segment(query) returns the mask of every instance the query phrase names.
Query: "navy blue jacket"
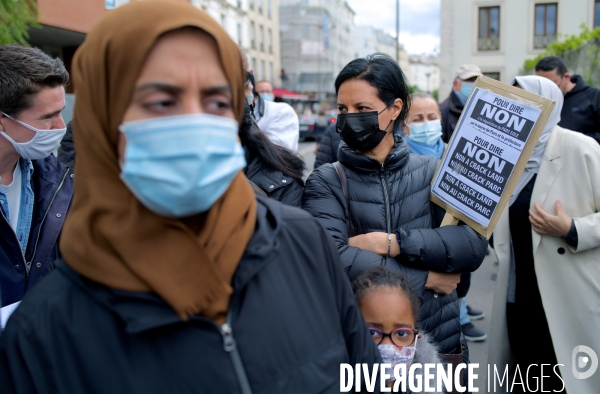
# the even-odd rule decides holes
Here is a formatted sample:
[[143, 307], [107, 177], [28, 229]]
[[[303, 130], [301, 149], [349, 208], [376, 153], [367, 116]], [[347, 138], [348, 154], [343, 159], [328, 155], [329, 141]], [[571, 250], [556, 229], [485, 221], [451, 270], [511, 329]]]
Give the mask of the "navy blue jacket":
[[315, 169], [324, 164], [329, 163], [333, 163], [338, 161], [338, 150], [341, 140], [341, 136], [336, 130], [336, 122], [335, 122], [328, 126], [322, 139], [319, 145], [314, 164], [314, 169]]
[[[411, 154], [407, 144], [401, 136], [395, 135], [396, 143], [383, 165], [373, 158], [355, 152], [342, 143], [339, 150], [339, 161], [345, 168], [350, 206], [347, 205], [338, 174], [332, 164], [325, 164], [315, 170], [307, 180], [303, 196], [303, 208], [315, 216], [333, 237], [338, 247], [343, 265], [349, 277], [353, 279], [363, 270], [381, 265], [407, 276], [413, 288], [420, 294], [421, 302], [420, 329], [431, 334], [443, 354], [460, 354], [460, 336], [459, 309], [456, 292], [449, 295], [437, 295], [431, 290], [424, 290], [429, 270], [447, 273], [458, 273], [475, 271], [484, 260], [487, 241], [466, 225], [439, 227], [445, 212], [429, 200], [430, 184], [438, 162], [436, 158]], [[401, 253], [397, 258], [383, 257], [370, 251], [347, 245], [350, 232], [346, 217], [348, 209], [357, 235], [377, 231], [391, 233], [399, 230], [401, 237]]]
[[[54, 269], [54, 261], [60, 257], [58, 249], [58, 240], [73, 194], [73, 172], [57, 160], [53, 154], [45, 159], [33, 161], [34, 170], [31, 181], [34, 194], [34, 207], [29, 239], [25, 255], [23, 256], [18, 240], [8, 221], [0, 213], [0, 305], [5, 306], [21, 300], [26, 292], [34, 286], [47, 274]], [[30, 265], [30, 272], [27, 276], [26, 264]]]
[[58, 393], [128, 393], [248, 393], [241, 383], [245, 371], [252, 394], [287, 394], [340, 393], [340, 363], [379, 363], [381, 359], [356, 303], [335, 247], [323, 228], [307, 212], [259, 197], [257, 207], [257, 226], [232, 280], [233, 292], [227, 319], [229, 330], [201, 316], [194, 316], [184, 323], [158, 295], [116, 290], [85, 279], [60, 260], [56, 270], [26, 297], [10, 319], [0, 339], [0, 390], [3, 394]]

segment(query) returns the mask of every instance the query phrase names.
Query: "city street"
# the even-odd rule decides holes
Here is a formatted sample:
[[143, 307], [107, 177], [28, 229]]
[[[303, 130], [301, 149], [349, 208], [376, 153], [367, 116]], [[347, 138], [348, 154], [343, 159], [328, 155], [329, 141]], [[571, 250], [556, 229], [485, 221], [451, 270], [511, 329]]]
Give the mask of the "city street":
[[[497, 261], [494, 251], [490, 248], [490, 254], [486, 256], [480, 268], [472, 274], [471, 286], [467, 298], [468, 303], [472, 308], [484, 311], [485, 315], [484, 319], [472, 322], [477, 328], [482, 330], [489, 335], [492, 311], [494, 291], [496, 282], [492, 279], [492, 275], [497, 271], [497, 267], [493, 264]], [[487, 364], [488, 340], [480, 342], [469, 342], [470, 356], [470, 362], [479, 364], [477, 386], [480, 392], [485, 392], [485, 377], [487, 373]], [[306, 178], [313, 171], [313, 167], [316, 154], [315, 150], [318, 145], [314, 142], [300, 142], [298, 151], [304, 160], [306, 167], [304, 173]]]

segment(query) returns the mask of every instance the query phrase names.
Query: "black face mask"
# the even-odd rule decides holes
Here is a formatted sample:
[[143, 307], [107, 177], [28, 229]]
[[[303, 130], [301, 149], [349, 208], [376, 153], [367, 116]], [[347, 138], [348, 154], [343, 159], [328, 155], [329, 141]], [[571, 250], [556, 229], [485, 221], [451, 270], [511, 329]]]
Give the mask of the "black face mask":
[[[371, 111], [369, 112], [343, 114], [339, 114], [337, 118], [336, 131], [340, 134], [343, 141], [353, 150], [363, 152], [367, 152], [378, 146], [388, 132], [379, 128], [378, 111]], [[386, 110], [384, 109], [381, 113]]]

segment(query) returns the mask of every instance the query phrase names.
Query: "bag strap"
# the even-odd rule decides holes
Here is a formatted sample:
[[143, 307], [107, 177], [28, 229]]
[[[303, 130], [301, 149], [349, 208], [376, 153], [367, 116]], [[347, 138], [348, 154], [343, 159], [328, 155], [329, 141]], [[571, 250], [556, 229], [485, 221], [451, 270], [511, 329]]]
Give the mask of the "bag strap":
[[355, 236], [355, 230], [351, 219], [350, 210], [350, 202], [349, 198], [346, 173], [342, 164], [338, 160], [337, 162], [332, 163], [337, 173], [341, 183], [343, 193], [345, 197], [347, 209], [345, 209], [346, 221], [348, 222], [350, 230], [350, 235], [351, 237]]

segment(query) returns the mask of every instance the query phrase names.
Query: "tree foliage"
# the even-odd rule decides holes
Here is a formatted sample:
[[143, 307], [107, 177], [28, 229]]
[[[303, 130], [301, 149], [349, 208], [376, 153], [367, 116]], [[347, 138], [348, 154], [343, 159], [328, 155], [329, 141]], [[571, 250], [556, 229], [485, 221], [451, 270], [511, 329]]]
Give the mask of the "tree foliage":
[[549, 56], [561, 56], [561, 57], [570, 52], [579, 50], [584, 45], [600, 38], [600, 27], [595, 28], [594, 30], [590, 30], [585, 24], [580, 25], [582, 32], [578, 35], [567, 36], [563, 41], [555, 41], [548, 46], [545, 51], [533, 59], [526, 60], [524, 64], [524, 70], [527, 72], [531, 72], [540, 59]]
[[33, 26], [39, 26], [37, 16], [37, 6], [34, 0], [0, 0], [0, 45], [12, 43], [27, 45], [28, 33], [28, 27]]

